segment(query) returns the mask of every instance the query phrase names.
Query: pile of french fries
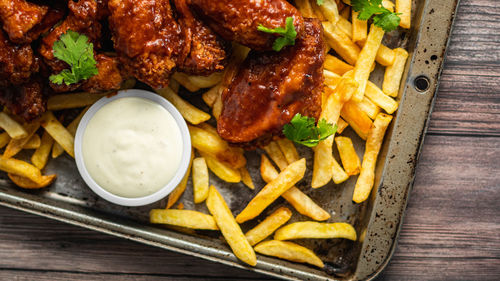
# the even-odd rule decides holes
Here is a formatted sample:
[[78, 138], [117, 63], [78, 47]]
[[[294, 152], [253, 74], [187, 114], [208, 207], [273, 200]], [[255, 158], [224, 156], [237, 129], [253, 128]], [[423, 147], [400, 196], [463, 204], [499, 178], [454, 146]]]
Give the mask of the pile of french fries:
[[[187, 174], [173, 192], [169, 195], [165, 209], [155, 209], [150, 212], [150, 223], [169, 225], [174, 228], [220, 231], [238, 259], [255, 267], [257, 260], [255, 252], [288, 260], [323, 267], [323, 262], [313, 251], [288, 240], [301, 239], [347, 239], [356, 241], [357, 235], [353, 226], [344, 222], [326, 222], [332, 216], [295, 185], [303, 178], [306, 171], [306, 160], [300, 156], [292, 142], [287, 139], [277, 139], [262, 149], [266, 152], [261, 155], [260, 172], [262, 179], [267, 183], [235, 217], [216, 187], [209, 184], [210, 171], [217, 177], [228, 183], [242, 183], [252, 190], [256, 188], [246, 166], [246, 160], [242, 149], [231, 146], [218, 135], [216, 129], [207, 122], [213, 117], [218, 118], [222, 108], [221, 94], [228, 86], [248, 52], [248, 48], [235, 44], [233, 55], [225, 71], [205, 77], [174, 73], [168, 88], [160, 89], [156, 92], [167, 99], [177, 108], [188, 123], [193, 150], [191, 161]], [[402, 48], [391, 49], [381, 43], [385, 32], [378, 27], [357, 19], [357, 13], [350, 8], [350, 1], [323, 0], [323, 5], [318, 6], [315, 0], [295, 0], [296, 5], [305, 17], [319, 18], [323, 24], [326, 40], [332, 51], [327, 54], [324, 71], [325, 83], [321, 116], [329, 123], [337, 125], [337, 136], [331, 136], [314, 147], [312, 188], [321, 188], [329, 183], [340, 184], [352, 176], [358, 176], [352, 200], [359, 204], [367, 199], [374, 184], [376, 162], [387, 129], [398, 106], [397, 97], [408, 53]], [[42, 175], [49, 157], [56, 158], [64, 152], [74, 157], [73, 144], [77, 126], [88, 107], [107, 94], [73, 93], [53, 96], [48, 101], [48, 111], [40, 119], [25, 125], [6, 111], [0, 113], [0, 126], [5, 132], [0, 134], [0, 147], [6, 147], [0, 161], [0, 167], [17, 186], [24, 188], [40, 188], [50, 185], [57, 175]], [[286, 224], [294, 214], [289, 207], [280, 207], [244, 234], [240, 225], [258, 217], [279, 197], [284, 198], [297, 212], [311, 220]], [[187, 188], [189, 177], [192, 177], [194, 203], [199, 204], [205, 202], [210, 214], [184, 209], [182, 203], [173, 208]], [[392, 1], [383, 0], [384, 6], [401, 14], [401, 27], [410, 28], [411, 0], [396, 0], [396, 6]], [[211, 109], [211, 114], [196, 107], [177, 94], [181, 86], [192, 92], [207, 89], [202, 96], [203, 100]], [[357, 155], [352, 140], [348, 137], [340, 135], [349, 125], [365, 143], [365, 153], [361, 158]], [[66, 127], [54, 116], [53, 111], [83, 108], [79, 115]], [[368, 80], [377, 63], [386, 68], [382, 88]], [[30, 162], [14, 158], [20, 151], [35, 149]], [[133, 88], [135, 81], [131, 80], [124, 83], [123, 88]], [[338, 151], [339, 161], [333, 155], [334, 143]], [[43, 130], [41, 136], [37, 134], [41, 126]]]

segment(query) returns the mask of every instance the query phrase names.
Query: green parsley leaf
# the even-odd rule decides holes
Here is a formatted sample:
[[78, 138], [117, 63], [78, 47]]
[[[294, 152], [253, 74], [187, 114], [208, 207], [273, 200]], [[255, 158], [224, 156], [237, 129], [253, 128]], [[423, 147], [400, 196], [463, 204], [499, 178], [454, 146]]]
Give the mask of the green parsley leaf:
[[301, 144], [308, 147], [312, 147], [316, 146], [319, 142], [327, 138], [335, 133], [338, 127], [329, 123], [324, 119], [320, 120], [316, 126], [315, 118], [303, 116], [298, 112], [292, 119], [289, 124], [286, 124], [283, 129], [283, 134], [289, 139], [296, 143]]
[[60, 39], [53, 44], [53, 52], [55, 57], [67, 63], [70, 67], [70, 69], [66, 69], [58, 74], [52, 75], [49, 78], [52, 83], [60, 85], [64, 82], [67, 85], [74, 84], [98, 74], [97, 64], [94, 58], [93, 44], [89, 42], [88, 37], [73, 31], [68, 30], [65, 34], [61, 35]]
[[261, 24], [259, 25], [257, 29], [262, 32], [281, 35], [281, 37], [277, 38], [273, 44], [273, 51], [280, 51], [283, 47], [295, 44], [295, 40], [297, 35], [293, 21], [293, 17], [286, 17], [286, 27], [284, 28], [281, 27], [272, 29], [265, 27]]
[[400, 18], [398, 13], [394, 13], [382, 6], [382, 0], [351, 0], [351, 4], [355, 12], [359, 12], [358, 19], [363, 20], [369, 20], [373, 15], [373, 21], [376, 26], [381, 27], [384, 31], [389, 32], [396, 29], [400, 22]]
[[325, 0], [316, 0], [317, 5], [319, 6], [323, 5], [324, 1]]

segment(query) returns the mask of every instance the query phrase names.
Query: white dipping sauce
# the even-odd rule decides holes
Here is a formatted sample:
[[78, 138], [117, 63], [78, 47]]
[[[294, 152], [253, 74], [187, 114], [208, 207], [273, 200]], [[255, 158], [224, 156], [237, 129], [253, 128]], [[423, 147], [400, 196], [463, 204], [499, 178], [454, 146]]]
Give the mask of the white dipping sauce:
[[181, 132], [175, 120], [169, 112], [160, 105], [147, 99], [135, 97], [125, 97], [113, 101], [103, 106], [90, 120], [84, 132], [82, 142], [82, 154], [85, 165], [91, 177], [96, 183], [109, 192], [122, 197], [133, 198], [143, 197], [154, 193], [166, 185], [174, 176], [181, 163], [183, 144]]

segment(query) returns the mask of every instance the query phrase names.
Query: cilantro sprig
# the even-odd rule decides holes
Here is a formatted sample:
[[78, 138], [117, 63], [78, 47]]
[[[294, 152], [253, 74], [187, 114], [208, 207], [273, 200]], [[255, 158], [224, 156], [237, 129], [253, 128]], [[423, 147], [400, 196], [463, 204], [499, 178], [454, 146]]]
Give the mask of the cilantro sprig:
[[67, 63], [70, 67], [70, 69], [65, 69], [59, 73], [51, 76], [49, 78], [52, 83], [60, 85], [64, 82], [67, 85], [73, 84], [91, 77], [98, 73], [97, 64], [94, 58], [93, 44], [89, 42], [88, 37], [73, 31], [68, 30], [65, 34], [61, 35], [60, 39], [53, 44], [53, 52], [55, 57]]
[[286, 17], [286, 24], [285, 28], [281, 27], [275, 28], [273, 29], [265, 27], [261, 24], [259, 25], [257, 29], [262, 32], [281, 35], [281, 37], [278, 37], [274, 42], [272, 47], [274, 51], [280, 51], [283, 47], [295, 44], [295, 40], [297, 35], [293, 21], [293, 17]]
[[317, 5], [319, 6], [323, 5], [324, 1], [325, 0], [316, 0]]
[[396, 29], [400, 22], [400, 18], [398, 15], [401, 13], [394, 13], [382, 6], [382, 0], [351, 0], [351, 4], [354, 11], [359, 12], [358, 19], [363, 20], [369, 20], [373, 15], [373, 23], [377, 26], [383, 29], [384, 31], [389, 32]]
[[315, 118], [303, 116], [298, 112], [292, 119], [289, 124], [286, 124], [283, 129], [283, 133], [285, 137], [291, 140], [296, 143], [301, 144], [308, 147], [312, 147], [316, 146], [319, 142], [327, 138], [335, 133], [338, 127], [329, 123], [324, 119], [321, 119], [316, 126]]

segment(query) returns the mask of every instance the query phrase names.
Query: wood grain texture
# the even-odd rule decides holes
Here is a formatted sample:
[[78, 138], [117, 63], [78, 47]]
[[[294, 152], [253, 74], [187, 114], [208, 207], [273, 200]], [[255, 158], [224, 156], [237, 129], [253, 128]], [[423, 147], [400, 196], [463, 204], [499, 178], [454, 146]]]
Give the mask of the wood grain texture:
[[[387, 269], [382, 274], [379, 280], [498, 280], [500, 275], [500, 185], [500, 78], [500, 6], [498, 0], [462, 0], [458, 13], [435, 107], [417, 171], [415, 183], [411, 196], [396, 252]], [[264, 280], [269, 278], [258, 274], [143, 245], [39, 217], [0, 207], [0, 280], [216, 280]]]

